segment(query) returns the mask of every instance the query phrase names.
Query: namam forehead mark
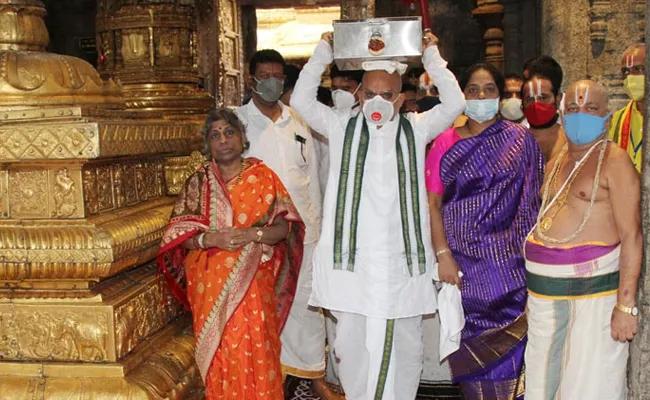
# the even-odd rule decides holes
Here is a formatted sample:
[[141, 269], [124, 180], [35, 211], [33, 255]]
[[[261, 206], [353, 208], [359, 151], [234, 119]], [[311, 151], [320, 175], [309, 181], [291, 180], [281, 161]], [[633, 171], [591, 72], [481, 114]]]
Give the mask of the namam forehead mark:
[[639, 65], [644, 65], [646, 57], [646, 50], [644, 45], [636, 45], [627, 49], [623, 56], [622, 61], [622, 66], [625, 68], [630, 68]]
[[575, 105], [582, 106], [590, 103], [599, 105], [600, 106], [607, 106], [608, 99], [607, 92], [601, 84], [590, 80], [580, 80], [570, 86], [566, 93], [566, 105]]
[[549, 79], [538, 77], [534, 77], [525, 83], [523, 87], [524, 95], [527, 97], [538, 97], [545, 93], [552, 93], [552, 85]]

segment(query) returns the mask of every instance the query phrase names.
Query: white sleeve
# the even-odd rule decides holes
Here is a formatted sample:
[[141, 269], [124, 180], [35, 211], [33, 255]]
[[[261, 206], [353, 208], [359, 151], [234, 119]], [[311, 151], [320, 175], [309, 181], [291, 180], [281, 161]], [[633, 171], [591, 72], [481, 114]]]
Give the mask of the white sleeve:
[[465, 98], [453, 73], [447, 69], [447, 63], [441, 56], [437, 46], [433, 46], [426, 49], [422, 58], [425, 69], [434, 81], [438, 89], [441, 103], [432, 109], [422, 113], [413, 115], [414, 127], [416, 132], [424, 132], [426, 136], [425, 139], [427, 143], [433, 140], [441, 133], [450, 127], [459, 115], [461, 115], [465, 110], [466, 105]]
[[312, 129], [327, 137], [330, 133], [330, 123], [337, 118], [333, 110], [329, 107], [317, 101], [317, 92], [321, 82], [321, 77], [326, 68], [333, 61], [332, 48], [328, 42], [321, 40], [316, 47], [314, 53], [302, 70], [297, 81], [292, 94], [290, 102], [290, 106], [307, 122]]

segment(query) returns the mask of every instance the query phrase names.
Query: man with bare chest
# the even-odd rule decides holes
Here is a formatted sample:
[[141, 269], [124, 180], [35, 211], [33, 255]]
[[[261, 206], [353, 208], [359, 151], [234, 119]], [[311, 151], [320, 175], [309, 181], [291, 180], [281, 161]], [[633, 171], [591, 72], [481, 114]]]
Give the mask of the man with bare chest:
[[528, 294], [528, 345], [525, 356], [526, 368], [526, 400], [557, 399], [624, 399], [626, 395], [626, 370], [628, 355], [628, 343], [637, 331], [637, 311], [635, 304], [642, 253], [642, 237], [640, 223], [640, 182], [638, 173], [626, 152], [605, 138], [611, 114], [607, 107], [607, 94], [601, 84], [584, 79], [573, 84], [566, 93], [566, 108], [563, 125], [568, 141], [561, 151], [549, 161], [542, 191], [542, 204], [536, 225], [525, 244]]

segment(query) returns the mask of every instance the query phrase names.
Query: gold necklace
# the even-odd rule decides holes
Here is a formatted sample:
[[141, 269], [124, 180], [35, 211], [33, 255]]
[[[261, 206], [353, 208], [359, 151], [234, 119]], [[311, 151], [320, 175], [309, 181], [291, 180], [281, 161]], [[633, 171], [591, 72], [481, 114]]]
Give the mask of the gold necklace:
[[[544, 232], [548, 231], [552, 226], [554, 220], [567, 202], [571, 187], [584, 166], [588, 158], [580, 164], [574, 175], [571, 177], [569, 182], [561, 193], [558, 193], [558, 186], [557, 181], [561, 171], [562, 159], [560, 158], [559, 162], [560, 168], [553, 171], [553, 175], [549, 179], [549, 184], [553, 186], [554, 193], [557, 197], [557, 206], [552, 216], [544, 216], [539, 225], [541, 231]], [[561, 158], [567, 153], [562, 153]]]
[[[536, 230], [537, 234], [542, 240], [555, 244], [564, 244], [573, 240], [581, 233], [590, 217], [594, 206], [600, 180], [600, 175], [603, 162], [608, 143], [608, 139], [603, 139], [603, 145], [600, 151], [596, 172], [592, 188], [592, 193], [589, 206], [580, 225], [573, 234], [561, 239], [557, 239], [546, 236], [542, 230], [541, 223], [544, 215], [549, 203], [549, 196], [550, 178], [545, 187], [543, 195], [542, 204], [537, 220], [537, 226]], [[558, 172], [561, 164], [559, 158], [552, 171], [552, 176]], [[589, 157], [591, 152], [599, 143], [595, 143], [588, 152], [586, 157], [580, 163], [586, 163], [586, 161]], [[563, 153], [567, 151], [568, 147], [563, 149]]]
[[243, 159], [241, 159], [240, 166], [237, 176], [233, 179], [232, 177], [229, 181], [228, 186], [231, 187], [238, 185], [242, 182], [242, 177], [245, 167], [246, 161]]

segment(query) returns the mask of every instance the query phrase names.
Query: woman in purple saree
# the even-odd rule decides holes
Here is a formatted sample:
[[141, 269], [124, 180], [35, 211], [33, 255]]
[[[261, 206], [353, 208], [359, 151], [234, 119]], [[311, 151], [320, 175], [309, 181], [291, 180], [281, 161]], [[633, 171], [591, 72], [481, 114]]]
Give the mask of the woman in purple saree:
[[436, 139], [427, 158], [426, 171], [430, 207], [433, 242], [439, 262], [439, 275], [442, 282], [459, 285], [466, 322], [461, 335], [460, 348], [448, 357], [454, 382], [459, 383], [465, 399], [500, 400], [523, 399], [524, 392], [523, 365], [527, 326], [525, 314], [526, 295], [525, 266], [521, 250], [527, 234], [534, 224], [539, 207], [539, 193], [543, 180], [543, 158], [535, 140], [527, 129], [521, 125], [498, 119], [499, 98], [505, 83], [500, 72], [490, 65], [478, 64], [470, 69], [468, 77], [462, 84], [467, 101], [467, 122], [464, 126], [447, 130]]

